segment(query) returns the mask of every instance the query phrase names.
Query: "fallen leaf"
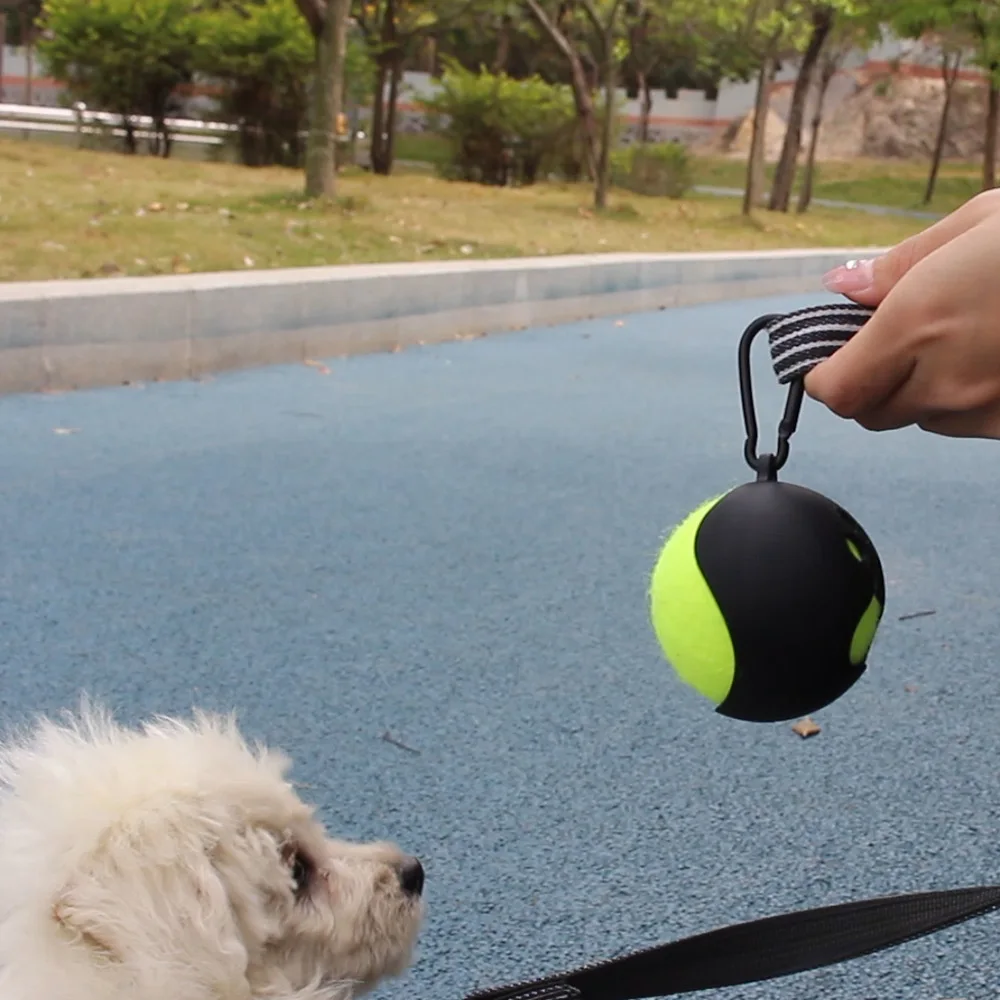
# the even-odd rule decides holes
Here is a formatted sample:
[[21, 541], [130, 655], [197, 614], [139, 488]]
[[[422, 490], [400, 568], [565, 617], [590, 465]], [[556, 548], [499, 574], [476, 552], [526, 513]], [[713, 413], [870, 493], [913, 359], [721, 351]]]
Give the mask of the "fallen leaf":
[[803, 739], [807, 739], [820, 733], [821, 729], [811, 718], [807, 717], [796, 723], [791, 727], [793, 731]]
[[331, 373], [331, 369], [321, 362], [309, 359], [306, 359], [304, 363], [308, 366], [315, 368], [322, 374], [327, 375]]
[[243, 259], [244, 266], [248, 268], [253, 268], [255, 265], [255, 260], [251, 257], [247, 255]]
[[460, 252], [464, 255], [470, 255], [473, 251], [474, 248], [470, 245], [466, 244], [460, 247]]
[[72, 434], [79, 433], [80, 428], [66, 427], [54, 427], [54, 433], [58, 435], [68, 435]]

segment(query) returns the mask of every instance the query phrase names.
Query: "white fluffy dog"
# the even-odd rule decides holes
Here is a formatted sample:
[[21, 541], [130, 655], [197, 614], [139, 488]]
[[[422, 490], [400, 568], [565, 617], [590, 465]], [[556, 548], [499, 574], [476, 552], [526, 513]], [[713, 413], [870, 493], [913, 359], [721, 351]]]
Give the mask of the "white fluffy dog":
[[386, 844], [353, 844], [330, 839], [284, 777], [288, 763], [283, 756], [245, 744], [232, 720], [200, 714], [188, 722], [159, 718], [137, 730], [123, 729], [104, 712], [88, 708], [61, 725], [44, 719], [34, 731], [0, 748], [0, 1000], [347, 1000], [408, 967], [422, 917], [423, 870], [417, 860]]

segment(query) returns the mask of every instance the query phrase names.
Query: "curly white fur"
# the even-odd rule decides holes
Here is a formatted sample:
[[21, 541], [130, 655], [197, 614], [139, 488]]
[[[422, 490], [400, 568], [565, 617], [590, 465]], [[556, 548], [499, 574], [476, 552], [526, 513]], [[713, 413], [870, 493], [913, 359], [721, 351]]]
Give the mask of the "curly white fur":
[[120, 727], [103, 711], [88, 707], [60, 725], [44, 719], [33, 731], [0, 748], [0, 999], [5, 1000], [349, 1000], [385, 976], [399, 975], [409, 964], [422, 916], [422, 871], [416, 861], [389, 844], [353, 844], [330, 839], [284, 777], [289, 763], [281, 754], [245, 744], [232, 719], [199, 714], [189, 721], [159, 718], [134, 731]]

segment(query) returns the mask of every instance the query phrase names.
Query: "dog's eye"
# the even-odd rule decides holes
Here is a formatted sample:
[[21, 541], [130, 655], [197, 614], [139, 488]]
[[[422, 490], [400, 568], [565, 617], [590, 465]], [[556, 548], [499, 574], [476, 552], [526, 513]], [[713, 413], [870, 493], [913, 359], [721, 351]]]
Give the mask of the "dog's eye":
[[296, 851], [291, 861], [291, 873], [296, 894], [300, 894], [307, 888], [313, 869], [312, 865], [308, 857], [300, 851]]

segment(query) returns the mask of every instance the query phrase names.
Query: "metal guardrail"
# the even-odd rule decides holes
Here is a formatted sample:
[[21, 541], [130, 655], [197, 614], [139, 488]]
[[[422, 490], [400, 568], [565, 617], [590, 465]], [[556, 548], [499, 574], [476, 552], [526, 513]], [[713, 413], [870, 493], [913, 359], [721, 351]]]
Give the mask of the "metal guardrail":
[[[58, 108], [2, 103], [0, 107], [0, 131], [9, 131], [90, 135], [105, 135], [124, 136], [125, 131], [121, 124], [121, 116], [105, 112], [88, 110], [85, 104], [79, 103], [70, 108]], [[166, 118], [172, 141], [202, 145], [222, 145], [238, 131], [237, 126], [229, 123], [182, 118]], [[152, 118], [145, 116], [133, 116], [136, 138], [145, 139], [155, 135]]]
[[[68, 108], [58, 108], [7, 103], [0, 102], [0, 133], [67, 135], [75, 135], [81, 143], [88, 136], [105, 139], [109, 137], [122, 138], [125, 134], [121, 116], [113, 113], [89, 110], [81, 101]], [[172, 142], [197, 147], [222, 147], [240, 131], [236, 124], [216, 121], [169, 117], [165, 121]], [[365, 130], [357, 129], [352, 140], [347, 134], [338, 138], [339, 146], [349, 149], [350, 162], [360, 165], [368, 164], [369, 140]], [[156, 137], [151, 116], [131, 116], [135, 139], [144, 140]], [[307, 138], [303, 130], [302, 139]]]

